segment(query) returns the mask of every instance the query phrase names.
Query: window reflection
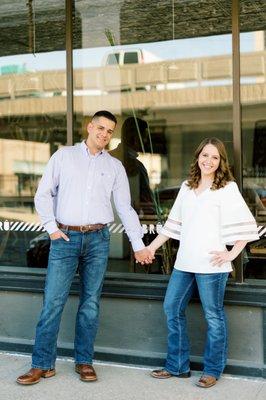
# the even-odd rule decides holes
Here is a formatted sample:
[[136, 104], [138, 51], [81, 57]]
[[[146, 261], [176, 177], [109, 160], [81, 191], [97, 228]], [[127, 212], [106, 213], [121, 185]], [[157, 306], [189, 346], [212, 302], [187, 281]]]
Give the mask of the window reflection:
[[[266, 19], [266, 7], [265, 2], [260, 1], [240, 0], [240, 22], [241, 32], [240, 36], [241, 54], [241, 93], [242, 115], [243, 160], [243, 190], [244, 196], [257, 222], [261, 239], [248, 245], [244, 260], [244, 270], [246, 278], [266, 278], [265, 260], [266, 258], [266, 240], [265, 236], [266, 212], [266, 131], [265, 108], [265, 74], [266, 58], [265, 39]], [[254, 21], [252, 27], [250, 21]]]
[[[232, 144], [232, 85], [231, 0], [220, 1], [202, 0], [200, 6], [197, 1], [168, 2], [155, 0], [137, 1], [118, 0], [101, 4], [100, 8], [91, 0], [77, 0], [75, 4], [73, 37], [74, 47], [74, 94], [75, 116], [74, 143], [85, 137], [84, 124], [95, 111], [105, 108], [116, 114], [119, 123], [109, 148], [120, 158], [128, 171], [133, 201], [143, 225], [146, 243], [156, 234], [156, 225], [164, 219], [172, 205], [182, 180], [186, 177], [192, 153], [196, 145], [206, 136], [217, 136], [226, 143], [231, 163], [233, 159]], [[49, 241], [43, 232], [33, 206], [33, 196], [48, 159], [59, 147], [66, 144], [66, 82], [65, 59], [65, 2], [61, 0], [45, 3], [37, 0], [17, 3], [7, 0], [0, 3], [0, 109], [0, 257], [2, 266], [46, 267]], [[245, 277], [265, 278], [265, 182], [265, 125], [265, 46], [266, 6], [264, 1], [240, 0], [241, 54], [241, 83], [244, 195], [260, 227], [261, 240], [248, 246], [245, 258]], [[112, 231], [109, 271], [142, 272], [134, 264], [127, 239], [116, 224]], [[146, 271], [152, 273], [170, 273], [169, 254], [158, 254], [157, 263]], [[136, 122], [130, 128], [132, 139], [136, 133], [143, 143], [135, 148], [125, 142], [124, 125], [127, 120]], [[141, 124], [146, 127], [142, 132]], [[171, 243], [174, 249], [177, 243]]]
[[[167, 4], [162, 1], [113, 1], [113, 7], [102, 7], [100, 16], [93, 1], [76, 1], [76, 12], [79, 17], [81, 29], [78, 33], [82, 46], [75, 45], [74, 56], [74, 78], [75, 142], [80, 141], [85, 136], [84, 121], [98, 109], [106, 109], [116, 114], [118, 125], [110, 143], [110, 153], [122, 161], [127, 171], [134, 205], [137, 211], [145, 233], [144, 239], [147, 244], [153, 239], [157, 229], [167, 216], [177, 194], [182, 181], [186, 178], [194, 149], [202, 139], [208, 136], [216, 136], [225, 142], [232, 164], [232, 84], [231, 1], [210, 2], [206, 0], [199, 15], [197, 2], [171, 2]], [[120, 221], [117, 216], [111, 230], [111, 246], [109, 264], [109, 271], [131, 272], [170, 273], [173, 264], [171, 259], [177, 250], [178, 243], [174, 241], [157, 256], [157, 262], [145, 270], [134, 263], [127, 238], [119, 228]], [[145, 23], [148, 14], [150, 23]]]
[[49, 245], [48, 235], [43, 231], [34, 208], [33, 198], [39, 181], [49, 158], [58, 148], [66, 143], [66, 98], [65, 47], [65, 6], [64, 1], [57, 1], [47, 4], [37, 0], [17, 3], [5, 1], [0, 7], [1, 46], [0, 51], [0, 106], [1, 110], [0, 125], [0, 255], [1, 266], [22, 267], [46, 267]]

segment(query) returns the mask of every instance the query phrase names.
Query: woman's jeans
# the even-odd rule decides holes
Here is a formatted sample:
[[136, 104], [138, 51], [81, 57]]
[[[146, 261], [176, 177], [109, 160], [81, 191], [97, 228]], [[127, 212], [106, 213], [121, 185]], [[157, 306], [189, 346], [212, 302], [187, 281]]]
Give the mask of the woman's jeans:
[[68, 297], [69, 292], [72, 281], [79, 266], [80, 284], [80, 300], [76, 318], [75, 339], [75, 362], [78, 364], [92, 364], [95, 337], [97, 332], [99, 311], [99, 302], [105, 273], [108, 259], [110, 235], [107, 226], [101, 230], [84, 233], [72, 231], [64, 231], [71, 241], [68, 242], [61, 238], [51, 242], [44, 297], [43, 309], [36, 330], [36, 335], [32, 358], [32, 368], [49, 369], [55, 367], [57, 339], [63, 309]]
[[208, 274], [190, 273], [174, 269], [169, 282], [164, 303], [164, 309], [167, 317], [168, 335], [168, 351], [165, 368], [169, 372], [174, 375], [178, 375], [190, 371], [189, 354], [189, 343], [185, 312], [186, 308], [195, 288], [197, 287], [202, 305], [204, 314], [207, 324], [207, 339], [205, 344], [204, 361], [204, 374], [213, 376], [219, 378], [226, 364], [227, 350], [227, 334], [226, 319], [223, 304], [225, 288], [228, 277], [228, 273], [212, 273]]

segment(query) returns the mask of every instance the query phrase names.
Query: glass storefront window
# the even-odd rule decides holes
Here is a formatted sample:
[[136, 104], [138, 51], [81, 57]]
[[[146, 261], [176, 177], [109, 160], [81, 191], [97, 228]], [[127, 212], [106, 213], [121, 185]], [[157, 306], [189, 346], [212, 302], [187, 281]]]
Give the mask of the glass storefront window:
[[42, 228], [34, 208], [33, 198], [40, 178], [50, 157], [58, 148], [66, 143], [66, 95], [65, 30], [65, 2], [61, 0], [43, 2], [38, 0], [21, 2], [5, 0], [0, 4], [0, 116], [0, 249], [0, 267], [22, 267], [27, 268], [46, 267], [49, 248], [49, 238]]
[[[157, 225], [163, 223], [178, 192], [181, 183], [187, 176], [194, 149], [204, 137], [215, 136], [225, 141], [232, 165], [233, 161], [232, 130], [232, 47], [231, 24], [231, 1], [203, 1], [200, 10], [198, 2], [190, 1], [111, 1], [100, 6], [89, 0], [75, 1], [75, 16], [78, 21], [74, 28], [75, 34], [73, 58], [74, 70], [75, 143], [86, 137], [86, 123], [97, 110], [106, 109], [117, 115], [118, 125], [110, 143], [109, 152], [123, 162], [129, 178], [133, 205], [137, 211], [145, 233], [144, 239], [147, 244], [155, 237]], [[109, 271], [167, 274], [171, 271], [178, 242], [172, 240], [171, 247], [157, 253], [156, 263], [146, 269], [135, 264], [127, 238], [121, 229], [120, 222], [117, 217], [111, 227], [111, 246], [109, 264]]]
[[246, 1], [240, 1], [240, 24], [241, 32], [240, 36], [241, 52], [241, 95], [242, 117], [243, 162], [243, 190], [244, 196], [256, 220], [259, 227], [260, 240], [249, 244], [246, 251], [244, 261], [244, 273], [246, 278], [266, 278], [266, 239], [265, 235], [266, 211], [266, 97], [265, 93], [266, 83], [266, 3], [263, 1]]
[[[232, 65], [231, 0], [219, 1], [204, 0], [200, 4], [194, 1], [170, 2], [150, 0], [117, 0], [97, 4], [90, 0], [73, 0], [73, 15], [74, 121], [73, 142], [78, 142], [86, 137], [86, 124], [94, 112], [100, 109], [108, 109], [117, 116], [118, 125], [108, 150], [123, 162], [129, 177], [133, 205], [137, 211], [145, 233], [144, 239], [147, 244], [155, 237], [158, 223], [163, 223], [182, 182], [186, 178], [194, 148], [205, 136], [216, 136], [225, 142], [233, 169], [232, 120]], [[0, 4], [0, 155], [0, 264], [4, 267], [46, 267], [49, 245], [49, 238], [42, 230], [33, 205], [33, 197], [46, 164], [53, 152], [66, 143], [66, 111], [66, 96], [65, 2], [61, 0], [44, 2], [31, 0], [24, 3], [5, 0]], [[265, 156], [266, 152], [265, 127], [265, 49], [266, 5], [264, 1], [240, 0], [242, 137], [243, 145], [243, 176], [244, 196], [260, 227], [261, 240], [247, 246], [244, 259], [245, 278], [265, 278]], [[112, 234], [109, 271], [128, 272], [170, 273], [173, 262], [167, 248], [157, 255], [157, 262], [146, 270], [136, 265], [126, 236], [117, 217], [110, 228]], [[173, 241], [170, 246], [176, 253], [178, 242]]]

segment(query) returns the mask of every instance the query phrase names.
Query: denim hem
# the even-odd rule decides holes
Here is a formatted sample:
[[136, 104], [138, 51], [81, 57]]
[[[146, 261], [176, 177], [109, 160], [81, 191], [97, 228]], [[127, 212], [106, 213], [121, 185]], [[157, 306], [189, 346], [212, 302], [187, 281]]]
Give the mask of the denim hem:
[[75, 360], [75, 365], [79, 364], [86, 365], [92, 365], [93, 363], [93, 361], [90, 362], [86, 361], [79, 361]]
[[218, 380], [220, 378], [221, 374], [221, 373], [217, 375], [217, 373], [213, 373], [212, 371], [209, 372], [204, 370], [203, 373], [203, 375], [206, 375], [214, 377]]
[[51, 366], [45, 367], [47, 366], [42, 366], [35, 364], [31, 364], [31, 367], [34, 368], [45, 370], [50, 370], [55, 368], [55, 366]]
[[165, 370], [171, 374], [171, 375], [178, 376], [182, 374], [184, 374], [190, 372], [190, 369], [189, 369], [186, 371], [180, 371], [179, 373], [171, 371], [171, 370], [166, 367], [164, 367], [164, 371]]

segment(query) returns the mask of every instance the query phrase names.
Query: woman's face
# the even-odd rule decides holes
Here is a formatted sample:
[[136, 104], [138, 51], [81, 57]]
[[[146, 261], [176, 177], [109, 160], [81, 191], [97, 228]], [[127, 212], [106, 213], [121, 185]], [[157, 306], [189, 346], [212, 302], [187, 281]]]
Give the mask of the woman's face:
[[201, 175], [203, 176], [207, 176], [213, 178], [214, 178], [215, 174], [215, 172], [218, 168], [220, 163], [220, 156], [218, 150], [215, 146], [211, 144], [207, 144], [202, 150], [198, 158], [198, 164], [201, 171]]

